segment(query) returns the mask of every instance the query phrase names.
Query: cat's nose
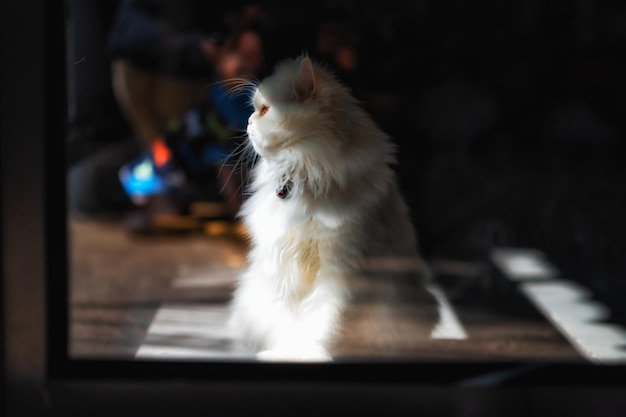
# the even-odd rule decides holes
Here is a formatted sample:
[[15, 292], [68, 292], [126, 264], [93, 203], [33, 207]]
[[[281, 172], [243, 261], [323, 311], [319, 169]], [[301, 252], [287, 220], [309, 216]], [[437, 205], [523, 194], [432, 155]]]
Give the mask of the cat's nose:
[[252, 116], [253, 118], [252, 114], [248, 119], [248, 125], [252, 124]]

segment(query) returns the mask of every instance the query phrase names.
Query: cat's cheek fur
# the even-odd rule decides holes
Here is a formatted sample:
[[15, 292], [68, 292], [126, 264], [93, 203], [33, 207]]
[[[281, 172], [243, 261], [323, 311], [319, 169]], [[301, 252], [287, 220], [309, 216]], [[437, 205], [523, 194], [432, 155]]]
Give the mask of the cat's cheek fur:
[[261, 144], [262, 142], [262, 138], [260, 133], [254, 123], [248, 125], [247, 133], [249, 140], [252, 144], [254, 149], [257, 154], [262, 154], [262, 148]]

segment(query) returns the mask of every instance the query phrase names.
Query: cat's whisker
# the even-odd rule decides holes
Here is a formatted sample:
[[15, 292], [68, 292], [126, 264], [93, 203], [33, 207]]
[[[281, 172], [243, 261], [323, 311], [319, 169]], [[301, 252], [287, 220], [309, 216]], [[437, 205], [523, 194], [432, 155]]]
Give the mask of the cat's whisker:
[[234, 195], [235, 195], [239, 194], [244, 186], [248, 185], [246, 180], [248, 177], [246, 168], [252, 163], [254, 162], [255, 154], [246, 137], [243, 134], [233, 139], [243, 139], [230, 153], [224, 160], [218, 171], [218, 175], [220, 175], [224, 167], [227, 163], [227, 161], [234, 160], [234, 164], [229, 165], [234, 168], [230, 172], [221, 189], [222, 193], [226, 186], [231, 180], [233, 175], [239, 172], [240, 178], [239, 185]]
[[201, 89], [201, 91], [204, 91], [208, 89], [217, 85], [224, 84], [225, 82], [225, 80], [216, 80], [216, 81], [209, 83], [205, 84]]
[[220, 96], [219, 101], [220, 101], [227, 97], [231, 97], [242, 93], [246, 93], [250, 99], [253, 92], [257, 85], [258, 84], [246, 78], [229, 78], [220, 82], [226, 86], [226, 88], [222, 95]]

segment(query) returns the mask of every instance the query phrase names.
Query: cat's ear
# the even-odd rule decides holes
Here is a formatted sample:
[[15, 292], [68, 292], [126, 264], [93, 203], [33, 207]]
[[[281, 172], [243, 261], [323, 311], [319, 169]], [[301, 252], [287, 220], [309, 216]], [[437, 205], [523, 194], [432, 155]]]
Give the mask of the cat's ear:
[[299, 99], [303, 100], [316, 97], [318, 92], [318, 78], [315, 67], [309, 56], [304, 56], [301, 61], [300, 64], [299, 74], [294, 85], [294, 92]]

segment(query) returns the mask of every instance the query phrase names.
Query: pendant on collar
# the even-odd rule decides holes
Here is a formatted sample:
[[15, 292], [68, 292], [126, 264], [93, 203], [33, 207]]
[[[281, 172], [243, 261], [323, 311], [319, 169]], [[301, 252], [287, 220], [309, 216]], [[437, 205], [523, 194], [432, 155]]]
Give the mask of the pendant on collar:
[[283, 176], [280, 183], [276, 189], [276, 194], [278, 198], [283, 199], [287, 198], [290, 194], [292, 190], [293, 186], [293, 182], [288, 178], [285, 176]]

